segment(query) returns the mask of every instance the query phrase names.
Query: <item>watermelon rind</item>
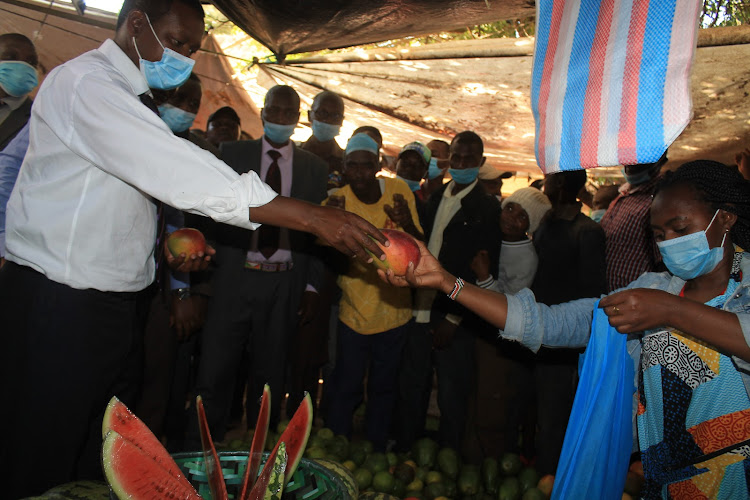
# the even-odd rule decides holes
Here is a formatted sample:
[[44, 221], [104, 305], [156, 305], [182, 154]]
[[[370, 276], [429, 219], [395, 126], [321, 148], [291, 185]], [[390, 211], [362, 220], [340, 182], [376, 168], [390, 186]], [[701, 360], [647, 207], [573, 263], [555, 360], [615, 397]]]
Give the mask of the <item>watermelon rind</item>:
[[213, 500], [227, 500], [228, 495], [219, 458], [211, 436], [207, 419], [202, 401], [202, 397], [199, 394], [196, 398], [196, 405], [197, 413], [206, 471], [209, 481], [209, 486]]
[[153, 500], [169, 498], [177, 500], [200, 500], [201, 498], [192, 486], [186, 486], [141, 449], [112, 429], [105, 437], [102, 448], [102, 464], [106, 479], [116, 496], [121, 500]]
[[250, 450], [246, 469], [239, 498], [241, 500], [248, 500], [250, 491], [256, 480], [268, 431], [270, 419], [271, 392], [270, 387], [267, 383], [264, 388], [254, 434]]
[[280, 442], [277, 455], [272, 467], [270, 479], [264, 495], [264, 500], [281, 500], [281, 497], [285, 483], [285, 473], [288, 463], [288, 456], [286, 452], [286, 447], [284, 442]]
[[355, 499], [359, 496], [359, 492], [357, 484], [352, 472], [341, 464], [333, 460], [325, 459], [307, 459], [311, 462], [319, 465], [325, 468], [330, 473], [340, 480], [340, 481], [346, 489], [350, 496]]
[[181, 482], [188, 488], [192, 486], [159, 440], [142, 420], [138, 418], [129, 408], [116, 397], [112, 397], [106, 408], [102, 424], [102, 436], [104, 440], [110, 431], [114, 431], [137, 447]]

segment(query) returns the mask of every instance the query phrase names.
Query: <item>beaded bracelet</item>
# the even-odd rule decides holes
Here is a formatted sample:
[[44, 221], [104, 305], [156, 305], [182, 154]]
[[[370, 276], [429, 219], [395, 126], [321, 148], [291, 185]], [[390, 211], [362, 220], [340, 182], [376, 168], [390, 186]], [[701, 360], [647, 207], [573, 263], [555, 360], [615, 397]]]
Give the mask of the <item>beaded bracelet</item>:
[[461, 291], [464, 287], [464, 282], [461, 277], [457, 277], [453, 289], [450, 294], [447, 295], [450, 299], [455, 301]]

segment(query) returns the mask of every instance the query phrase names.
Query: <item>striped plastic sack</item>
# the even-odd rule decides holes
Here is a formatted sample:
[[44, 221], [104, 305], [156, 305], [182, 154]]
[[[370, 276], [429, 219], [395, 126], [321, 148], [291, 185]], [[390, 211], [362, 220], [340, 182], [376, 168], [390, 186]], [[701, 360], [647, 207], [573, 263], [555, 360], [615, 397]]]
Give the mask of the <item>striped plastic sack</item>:
[[579, 368], [579, 381], [565, 436], [555, 477], [552, 500], [573, 500], [590, 499], [605, 500], [621, 498], [624, 487], [633, 440], [632, 416], [635, 366], [626, 346], [627, 336], [619, 333], [609, 325], [608, 317], [597, 303], [594, 308], [591, 336], [585, 351], [580, 357]]
[[698, 18], [702, 2], [697, 0], [537, 0], [537, 32], [532, 79], [532, 105], [536, 126], [536, 156], [538, 165], [545, 173], [586, 168], [656, 162], [687, 125], [691, 116], [690, 75], [697, 40]]

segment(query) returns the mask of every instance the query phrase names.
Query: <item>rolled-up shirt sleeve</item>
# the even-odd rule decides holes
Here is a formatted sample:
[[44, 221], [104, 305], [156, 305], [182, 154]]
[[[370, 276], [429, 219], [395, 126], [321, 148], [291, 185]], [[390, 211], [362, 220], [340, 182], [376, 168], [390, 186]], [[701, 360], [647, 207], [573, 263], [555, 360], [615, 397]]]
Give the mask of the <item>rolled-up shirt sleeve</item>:
[[278, 195], [252, 172], [240, 175], [212, 154], [174, 135], [162, 120], [119, 85], [115, 84], [104, 75], [98, 73], [89, 75], [76, 86], [71, 108], [71, 126], [60, 125], [61, 136], [68, 147], [85, 159], [110, 174], [175, 208], [209, 217], [216, 221], [251, 229], [259, 225], [249, 220], [249, 208], [265, 205]]

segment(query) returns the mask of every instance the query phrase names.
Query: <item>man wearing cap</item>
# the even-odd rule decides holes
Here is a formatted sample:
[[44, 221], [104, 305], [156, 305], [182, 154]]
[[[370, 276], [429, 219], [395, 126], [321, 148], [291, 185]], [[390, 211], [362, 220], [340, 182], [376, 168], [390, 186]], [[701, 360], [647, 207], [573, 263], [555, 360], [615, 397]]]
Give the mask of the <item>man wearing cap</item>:
[[607, 287], [607, 291], [612, 291], [626, 286], [645, 272], [657, 271], [661, 260], [661, 255], [656, 245], [650, 226], [650, 210], [652, 198], [658, 183], [661, 168], [668, 160], [666, 151], [656, 163], [624, 166], [623, 171], [626, 182], [619, 188], [620, 194], [610, 205], [601, 220], [601, 225], [606, 235]]
[[[216, 225], [214, 235], [206, 235], [216, 242], [216, 268], [212, 279], [213, 292], [203, 333], [201, 362], [196, 389], [203, 398], [214, 439], [221, 440], [228, 425], [233, 386], [243, 349], [251, 355], [248, 375], [247, 420], [251, 427], [257, 418], [259, 398], [267, 382], [272, 392], [271, 422], [274, 427], [279, 420], [283, 398], [287, 348], [299, 324], [308, 322], [317, 305], [317, 292], [321, 285], [322, 264], [315, 255], [314, 242], [307, 234], [269, 226], [254, 232], [223, 225]], [[253, 171], [283, 195], [318, 204], [326, 197], [327, 167], [320, 158], [294, 145], [290, 138], [298, 122], [300, 101], [297, 93], [290, 86], [275, 86], [268, 91], [261, 114], [265, 134], [258, 140], [221, 143], [221, 158], [239, 173]], [[197, 427], [188, 427], [194, 441], [198, 440]]]
[[240, 140], [241, 130], [241, 124], [239, 116], [233, 108], [228, 105], [217, 110], [209, 116], [207, 123], [206, 138], [214, 147], [218, 148], [221, 143]]
[[338, 144], [335, 139], [339, 134], [344, 118], [344, 103], [342, 98], [336, 93], [329, 91], [323, 91], [316, 95], [308, 114], [311, 125], [312, 134], [308, 140], [301, 145], [302, 149], [309, 151], [325, 161], [328, 165], [328, 190], [334, 189], [341, 186], [341, 172], [344, 152]]
[[396, 168], [396, 173], [397, 177], [407, 183], [410, 189], [414, 194], [417, 206], [417, 211], [421, 220], [426, 199], [421, 188], [422, 182], [427, 173], [431, 159], [431, 151], [421, 142], [415, 141], [404, 146], [397, 157]]
[[[368, 401], [366, 419], [366, 435], [378, 451], [384, 451], [395, 405], [397, 375], [405, 336], [412, 317], [411, 290], [390, 287], [379, 279], [374, 266], [351, 261], [347, 272], [339, 277], [338, 283], [342, 292], [340, 303], [336, 364], [327, 385], [328, 410], [326, 424], [337, 434], [351, 435], [353, 412], [362, 399], [362, 385], [368, 363], [370, 367], [368, 377]], [[366, 134], [356, 134], [348, 141], [344, 162], [345, 186], [333, 192], [325, 203], [357, 214], [377, 227], [400, 229], [420, 238], [422, 230], [417, 217], [413, 194], [405, 183], [396, 179], [376, 176], [379, 168], [377, 143]], [[400, 198], [406, 210], [394, 217], [394, 207]]]
[[513, 172], [503, 172], [487, 164], [485, 164], [480, 168], [478, 176], [479, 182], [486, 194], [495, 196], [500, 201], [502, 201], [502, 192], [503, 180], [513, 176]]

